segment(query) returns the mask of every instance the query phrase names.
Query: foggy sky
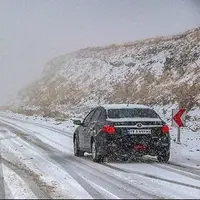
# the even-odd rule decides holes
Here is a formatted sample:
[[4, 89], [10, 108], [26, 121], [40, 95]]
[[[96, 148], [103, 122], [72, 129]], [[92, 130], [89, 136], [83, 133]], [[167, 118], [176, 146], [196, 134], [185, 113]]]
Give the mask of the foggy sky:
[[19, 89], [39, 76], [46, 62], [58, 55], [89, 46], [104, 45], [112, 43], [121, 43], [149, 37], [173, 34], [200, 26], [200, 1], [196, 0], [113, 0], [20, 0], [0, 0], [0, 104], [4, 103], [12, 98]]

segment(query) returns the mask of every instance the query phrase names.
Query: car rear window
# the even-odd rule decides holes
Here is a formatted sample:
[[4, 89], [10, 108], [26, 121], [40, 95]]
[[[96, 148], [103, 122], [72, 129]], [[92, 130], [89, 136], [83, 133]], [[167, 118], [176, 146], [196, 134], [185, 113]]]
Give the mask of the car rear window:
[[139, 108], [135, 108], [133, 109], [129, 108], [127, 109], [109, 109], [108, 112], [108, 118], [159, 118], [158, 114], [153, 110], [152, 109], [144, 108], [146, 109]]

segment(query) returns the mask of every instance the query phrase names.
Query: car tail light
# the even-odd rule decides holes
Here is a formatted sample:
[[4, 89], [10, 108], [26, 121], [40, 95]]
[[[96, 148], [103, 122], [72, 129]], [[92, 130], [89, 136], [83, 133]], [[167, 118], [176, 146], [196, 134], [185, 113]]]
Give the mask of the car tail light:
[[114, 126], [107, 125], [103, 127], [102, 131], [108, 134], [115, 134], [116, 132], [116, 131]]
[[162, 127], [162, 133], [167, 134], [169, 133], [169, 129], [168, 125], [164, 124]]

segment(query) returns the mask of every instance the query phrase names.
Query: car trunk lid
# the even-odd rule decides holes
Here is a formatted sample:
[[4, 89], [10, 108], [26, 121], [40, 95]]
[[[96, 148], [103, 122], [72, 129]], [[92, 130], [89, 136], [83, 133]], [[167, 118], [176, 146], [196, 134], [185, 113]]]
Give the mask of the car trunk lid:
[[158, 118], [135, 118], [137, 119], [132, 118], [130, 119], [108, 119], [107, 121], [114, 126], [116, 130], [117, 136], [136, 136], [138, 137], [142, 135], [151, 135], [151, 137], [158, 137], [161, 133], [161, 128], [163, 124], [162, 120]]

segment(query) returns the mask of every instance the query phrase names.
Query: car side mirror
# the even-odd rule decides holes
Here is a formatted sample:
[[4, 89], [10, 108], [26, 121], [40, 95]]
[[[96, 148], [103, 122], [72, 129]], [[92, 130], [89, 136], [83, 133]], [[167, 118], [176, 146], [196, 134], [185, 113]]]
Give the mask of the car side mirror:
[[82, 120], [75, 120], [73, 121], [74, 125], [82, 125], [84, 124], [80, 121]]

